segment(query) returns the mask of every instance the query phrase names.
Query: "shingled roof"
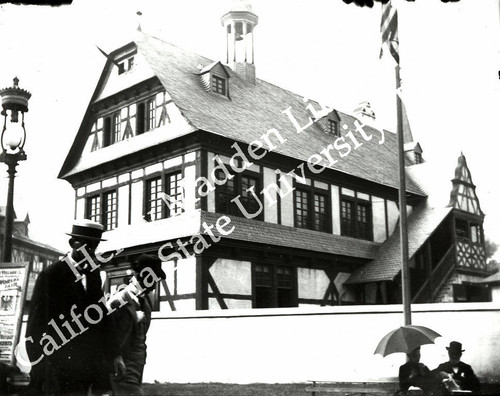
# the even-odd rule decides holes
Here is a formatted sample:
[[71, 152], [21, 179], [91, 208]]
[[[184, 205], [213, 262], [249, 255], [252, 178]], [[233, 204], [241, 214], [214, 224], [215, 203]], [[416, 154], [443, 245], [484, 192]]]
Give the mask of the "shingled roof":
[[[373, 259], [376, 255], [380, 245], [379, 243], [330, 234], [322, 232], [256, 221], [234, 216], [229, 216], [231, 219], [231, 225], [234, 226], [234, 231], [223, 238], [269, 245], [285, 247], [338, 255], [342, 256], [366, 259]], [[201, 211], [201, 219], [208, 224], [215, 224], [221, 214]], [[214, 229], [214, 234], [219, 235]]]
[[[392, 235], [384, 242], [379, 251], [376, 259], [361, 267], [352, 274], [345, 284], [365, 283], [381, 281], [392, 281], [401, 269], [401, 250], [399, 224]], [[410, 259], [427, 240], [452, 210], [451, 207], [433, 208], [423, 203], [422, 206], [417, 208], [408, 218], [408, 246], [409, 254]]]
[[[258, 139], [271, 128], [276, 128], [286, 141], [278, 145], [275, 152], [304, 162], [334, 142], [335, 137], [326, 133], [316, 122], [299, 135], [287, 115], [282, 112], [290, 107], [292, 113], [302, 127], [313, 115], [305, 107], [311, 103], [318, 112], [322, 107], [314, 101], [305, 102], [304, 97], [257, 78], [254, 84], [244, 81], [228, 67], [223, 66], [229, 75], [229, 86], [230, 98], [204, 90], [199, 74], [200, 66], [204, 67], [214, 64], [212, 60], [191, 52], [148, 35], [140, 33], [135, 42], [137, 48], [189, 123], [197, 129], [223, 136], [235, 141], [248, 144]], [[365, 131], [373, 136], [370, 141], [365, 141], [357, 132], [353, 133], [363, 146], [350, 152], [347, 157], [341, 159], [335, 149], [331, 155], [339, 161], [330, 168], [341, 172], [393, 188], [398, 188], [398, 160], [396, 135], [385, 130], [385, 143], [379, 144], [382, 134], [376, 129], [366, 126]], [[80, 128], [79, 134], [76, 138], [59, 176], [63, 177], [78, 171], [74, 168], [81, 154], [83, 134], [89, 134], [85, 128]], [[355, 130], [355, 117], [338, 111], [340, 130]], [[407, 191], [420, 195], [426, 195], [410, 180], [407, 185]], [[109, 58], [104, 73], [108, 72], [111, 60]], [[167, 134], [162, 138], [166, 141], [172, 138]], [[106, 78], [101, 77], [101, 82], [105, 84]], [[324, 158], [324, 164], [329, 162]]]
[[[260, 79], [254, 84], [249, 83], [238, 77], [230, 68], [225, 67], [231, 78], [229, 79], [231, 99], [205, 91], [199, 78], [197, 66], [213, 64], [211, 60], [148, 35], [142, 35], [142, 39], [136, 41], [137, 47], [184, 115], [190, 123], [199, 129], [224, 136], [238, 142], [249, 143], [258, 139], [271, 128], [276, 128], [286, 140], [274, 151], [286, 156], [305, 161], [313, 154], [318, 153], [334, 141], [334, 137], [325, 133], [316, 123], [299, 135], [283, 111], [291, 106], [293, 114], [301, 126], [306, 125], [311, 114], [305, 107], [311, 102], [318, 111], [321, 107], [314, 101], [305, 102], [303, 97]], [[367, 143], [356, 133], [362, 146], [331, 167], [336, 170], [384, 185], [398, 188], [398, 155], [396, 134], [385, 131], [385, 143], [379, 144], [381, 133], [368, 125], [364, 130], [374, 137]], [[341, 127], [355, 131], [355, 117], [338, 111]], [[410, 181], [407, 186], [407, 191], [424, 195], [414, 183]]]
[[[408, 218], [408, 239], [409, 259], [411, 259], [418, 250], [428, 239], [453, 209], [448, 206], [450, 192], [452, 188], [451, 177], [454, 173], [452, 167], [435, 166], [430, 162], [407, 167], [407, 174], [409, 179], [428, 195], [426, 201], [418, 206]], [[377, 255], [376, 259], [357, 269], [347, 280], [347, 284], [363, 283], [392, 280], [401, 271], [401, 258], [399, 224], [393, 233], [382, 245]]]

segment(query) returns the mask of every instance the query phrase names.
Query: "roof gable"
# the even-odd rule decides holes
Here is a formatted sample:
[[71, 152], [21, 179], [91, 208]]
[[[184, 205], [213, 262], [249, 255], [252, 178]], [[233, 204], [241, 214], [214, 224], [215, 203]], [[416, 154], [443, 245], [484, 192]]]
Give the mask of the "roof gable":
[[472, 181], [471, 174], [466, 161], [465, 157], [462, 153], [458, 159], [458, 163], [455, 172], [455, 178], [452, 180], [453, 186], [450, 196], [449, 206], [470, 213], [480, 216], [484, 215], [481, 210], [478, 198], [474, 188], [476, 188]]
[[[104, 76], [104, 81], [100, 84], [93, 100], [95, 102], [111, 96], [150, 78], [155, 76], [148, 63], [141, 54], [137, 52], [137, 48], [135, 43], [130, 43], [120, 49], [106, 56], [110, 63]], [[120, 73], [121, 67], [126, 67], [126, 70]], [[132, 65], [128, 66], [131, 60]]]
[[[184, 119], [183, 134], [198, 129], [223, 136], [234, 141], [249, 144], [262, 138], [271, 129], [277, 130], [284, 140], [274, 148], [274, 152], [306, 163], [311, 156], [328, 152], [328, 147], [332, 147], [337, 137], [326, 133], [322, 127], [313, 121], [322, 107], [318, 103], [259, 79], [253, 85], [235, 76], [234, 72], [221, 64], [153, 37], [141, 34], [134, 44], [137, 49], [137, 57], [142, 56], [155, 77], [168, 92], [174, 105]], [[398, 188], [398, 155], [396, 134], [385, 131], [381, 131], [370, 126], [363, 126], [369, 139], [364, 140], [356, 130], [359, 121], [356, 117], [332, 109], [328, 114], [338, 119], [340, 133], [345, 143], [350, 143], [348, 157], [340, 157], [338, 152], [330, 149], [337, 162], [329, 162], [327, 155], [323, 154], [323, 164], [334, 170], [389, 187]], [[88, 152], [98, 144], [93, 140], [87, 143], [90, 117], [88, 108], [84, 120], [59, 176], [63, 177], [113, 159], [127, 154], [125, 147], [114, 155], [104, 156], [100, 151], [111, 151], [109, 147], [94, 151], [93, 159], [85, 164], [81, 162], [80, 155], [85, 145]], [[203, 87], [197, 66], [201, 65], [209, 65], [205, 71], [218, 69], [231, 77], [229, 82], [230, 98], [208, 92]], [[106, 96], [104, 88], [116, 66], [112, 61], [116, 51], [109, 56], [90, 105]], [[424, 195], [417, 185], [408, 180], [407, 191], [420, 195]], [[134, 142], [127, 147], [133, 151], [147, 147], [135, 142], [140, 137], [134, 137]], [[345, 135], [350, 131], [361, 144], [351, 143]], [[309, 127], [299, 133], [296, 126], [304, 126], [312, 123]]]

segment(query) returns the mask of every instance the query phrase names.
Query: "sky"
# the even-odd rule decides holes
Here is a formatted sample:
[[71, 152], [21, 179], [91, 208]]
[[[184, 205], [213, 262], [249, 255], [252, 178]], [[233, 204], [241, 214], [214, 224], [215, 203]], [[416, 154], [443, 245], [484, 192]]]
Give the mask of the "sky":
[[[141, 10], [140, 24], [144, 32], [216, 60], [225, 60], [225, 38], [220, 19], [232, 3], [225, 0], [75, 0], [72, 5], [59, 7], [0, 5], [0, 87], [12, 86], [12, 77], [19, 76], [19, 85], [32, 93], [26, 118], [28, 160], [19, 165], [15, 185], [15, 207], [19, 218], [28, 212], [31, 220], [30, 233], [33, 238], [65, 251], [74, 213], [74, 191], [66, 181], [56, 178], [76, 134], [105, 62], [97, 46], [108, 52], [132, 40], [139, 21], [136, 12]], [[404, 99], [415, 140], [422, 145], [424, 159], [446, 168], [451, 181], [458, 156], [463, 152], [466, 156], [484, 213], [486, 237], [500, 244], [500, 186], [498, 182], [500, 80], [500, 45], [499, 0], [462, 0], [457, 3], [443, 3], [438, 0], [418, 0], [414, 2], [398, 1], [401, 66]], [[348, 113], [361, 101], [369, 100], [380, 124], [393, 132], [396, 124], [394, 62], [388, 57], [380, 58], [380, 4], [370, 9], [348, 5], [339, 0], [253, 0], [253, 10], [260, 17], [255, 32], [255, 60], [257, 77]], [[5, 165], [0, 163], [0, 203], [5, 204], [7, 190]]]

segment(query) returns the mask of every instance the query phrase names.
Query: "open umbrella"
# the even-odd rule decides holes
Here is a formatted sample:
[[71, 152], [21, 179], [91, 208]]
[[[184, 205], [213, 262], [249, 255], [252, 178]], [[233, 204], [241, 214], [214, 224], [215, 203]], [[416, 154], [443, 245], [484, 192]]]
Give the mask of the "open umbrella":
[[426, 327], [411, 325], [406, 325], [392, 331], [382, 338], [373, 354], [380, 354], [384, 357], [390, 354], [398, 352], [409, 353], [419, 346], [434, 343], [435, 338], [442, 336], [434, 331]]

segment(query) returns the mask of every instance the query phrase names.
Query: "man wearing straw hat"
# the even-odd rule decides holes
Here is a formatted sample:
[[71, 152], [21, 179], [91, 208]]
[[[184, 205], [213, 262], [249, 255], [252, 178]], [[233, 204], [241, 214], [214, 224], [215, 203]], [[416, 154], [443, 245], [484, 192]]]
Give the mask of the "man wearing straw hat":
[[74, 222], [69, 242], [71, 250], [65, 257], [49, 266], [39, 274], [34, 289], [31, 308], [26, 331], [26, 348], [32, 365], [31, 374], [31, 387], [36, 394], [67, 394], [76, 395], [99, 394], [110, 389], [108, 374], [113, 361], [115, 371], [124, 372], [125, 368], [112, 333], [111, 317], [107, 315], [98, 260], [95, 251], [102, 238], [103, 225], [90, 220], [82, 220]]

